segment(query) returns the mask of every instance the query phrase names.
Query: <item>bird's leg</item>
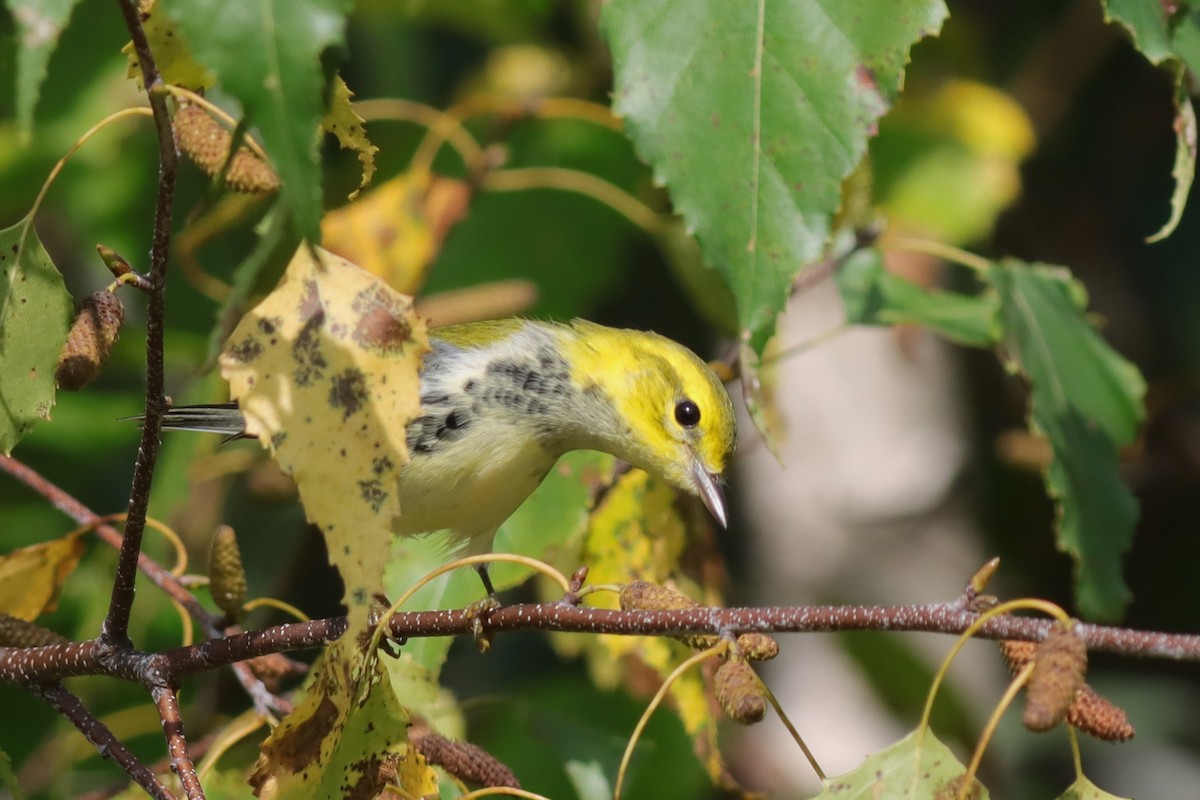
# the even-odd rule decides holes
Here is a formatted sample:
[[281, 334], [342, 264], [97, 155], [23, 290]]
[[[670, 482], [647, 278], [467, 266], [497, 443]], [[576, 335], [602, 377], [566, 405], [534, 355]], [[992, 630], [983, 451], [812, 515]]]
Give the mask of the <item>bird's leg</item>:
[[490, 577], [487, 563], [476, 564], [476, 570], [483, 584], [488, 597], [494, 599], [496, 594], [495, 590]]
[[476, 569], [487, 593], [487, 597], [470, 604], [466, 609], [466, 615], [472, 622], [472, 631], [476, 646], [481, 653], [487, 651], [490, 647], [491, 637], [483, 629], [483, 619], [492, 611], [500, 607], [488, 570], [488, 563], [476, 564]]

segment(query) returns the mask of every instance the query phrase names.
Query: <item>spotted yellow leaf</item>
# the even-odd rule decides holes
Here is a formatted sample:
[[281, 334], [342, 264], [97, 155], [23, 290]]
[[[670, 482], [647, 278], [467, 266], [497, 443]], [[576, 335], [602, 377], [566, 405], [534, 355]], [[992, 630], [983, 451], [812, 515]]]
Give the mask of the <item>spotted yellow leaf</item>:
[[408, 460], [404, 428], [419, 410], [418, 366], [428, 346], [424, 322], [413, 314], [411, 300], [352, 263], [320, 249], [302, 246], [296, 253], [278, 287], [240, 321], [220, 357], [221, 369], [246, 420], [247, 432], [258, 437], [296, 481], [308, 518], [324, 531], [331, 559], [343, 578], [353, 628], [363, 619], [372, 593], [379, 590], [393, 524], [399, 514], [398, 473]]

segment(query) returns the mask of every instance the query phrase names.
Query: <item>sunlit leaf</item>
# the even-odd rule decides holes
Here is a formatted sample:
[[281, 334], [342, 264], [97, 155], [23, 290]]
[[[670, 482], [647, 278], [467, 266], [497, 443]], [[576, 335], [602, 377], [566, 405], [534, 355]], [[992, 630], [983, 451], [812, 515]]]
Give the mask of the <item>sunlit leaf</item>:
[[1005, 351], [1031, 383], [1031, 427], [1048, 438], [1054, 457], [1047, 473], [1047, 486], [1059, 507], [1059, 543], [1076, 561], [1077, 601], [1084, 615], [1110, 619], [1118, 617], [1130, 598], [1122, 576], [1122, 555], [1128, 550], [1138, 515], [1137, 503], [1118, 473], [1117, 449], [1131, 442], [1144, 418], [1145, 384], [1137, 368], [1110, 348], [1085, 317], [1086, 299], [1082, 286], [1064, 270], [1043, 265], [1028, 265], [1010, 260], [995, 265], [988, 277], [1000, 296]]
[[869, 0], [796, 0], [730, 4], [713, 0], [616, 0], [603, 5], [602, 29], [613, 52], [615, 80], [614, 109], [625, 118], [629, 134], [697, 238], [708, 261], [724, 273], [737, 300], [739, 323], [755, 350], [761, 354], [796, 273], [821, 255], [840, 201], [840, 183], [859, 164], [878, 119], [896, 98], [910, 47], [922, 37], [936, 33], [947, 13], [942, 0], [898, 0], [882, 15]]
[[278, 287], [240, 322], [221, 356], [222, 371], [246, 419], [248, 432], [259, 437], [297, 484], [308, 518], [324, 531], [332, 563], [341, 573], [352, 618], [369, 605], [371, 594], [380, 588], [393, 521], [399, 517], [398, 472], [408, 460], [404, 428], [419, 412], [418, 364], [428, 348], [424, 323], [413, 314], [411, 298], [394, 292], [386, 284], [353, 264], [327, 252], [300, 247]]
[[299, 234], [309, 241], [318, 241], [322, 208], [322, 190], [316, 135], [325, 111], [322, 95], [324, 80], [321, 57], [326, 50], [343, 45], [344, 18], [351, 4], [345, 0], [244, 0], [232, 4], [223, 0], [171, 0], [165, 9], [182, 30], [195, 57], [215, 74], [222, 88], [240, 102], [251, 124], [259, 131], [270, 160], [283, 181], [282, 197], [295, 217]]
[[[850, 798], [865, 800], [924, 800], [928, 798], [957, 797], [966, 770], [949, 749], [927, 729], [922, 735], [920, 731], [915, 731], [884, 750], [870, 756], [855, 770], [823, 781], [824, 790], [813, 800], [844, 800]], [[966, 796], [972, 800], [987, 800], [990, 796], [986, 789], [976, 782]]]
[[55, 365], [71, 324], [72, 300], [65, 288], [62, 277], [51, 261], [28, 218], [0, 231], [0, 265], [2, 272], [0, 283], [0, 452], [7, 454], [39, 419], [48, 419], [55, 400]]
[[365, 131], [363, 118], [354, 111], [351, 101], [353, 94], [341, 76], [335, 76], [329, 107], [322, 122], [323, 129], [335, 136], [342, 148], [354, 151], [361, 165], [362, 171], [359, 187], [349, 196], [353, 201], [362, 189], [369, 185], [376, 169], [375, 158], [378, 148], [370, 142]]
[[28, 139], [32, 131], [34, 110], [50, 57], [58, 45], [59, 37], [79, 0], [6, 0], [5, 4], [12, 15], [16, 28], [17, 61], [16, 70], [16, 113], [18, 128], [23, 139]]
[[78, 563], [85, 549], [85, 544], [80, 533], [74, 533], [57, 539], [20, 548], [0, 556], [0, 612], [25, 621], [33, 621], [40, 615], [55, 608], [62, 585]]

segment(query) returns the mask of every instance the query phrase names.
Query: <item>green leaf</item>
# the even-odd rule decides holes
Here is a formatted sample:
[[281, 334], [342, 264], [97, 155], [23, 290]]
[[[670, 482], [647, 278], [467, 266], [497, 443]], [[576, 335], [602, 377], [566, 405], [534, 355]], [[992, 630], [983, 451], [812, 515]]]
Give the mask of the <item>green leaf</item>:
[[930, 329], [950, 340], [972, 347], [989, 347], [995, 345], [995, 321], [1000, 307], [995, 292], [987, 291], [977, 295], [959, 294], [936, 290], [930, 291], [885, 269], [881, 254], [876, 249], [863, 249], [850, 256], [834, 275], [844, 303], [848, 323], [870, 325], [916, 324]]
[[0, 451], [7, 455], [38, 419], [48, 419], [55, 400], [55, 366], [72, 319], [72, 300], [64, 285], [63, 280], [40, 241], [30, 219], [26, 218], [12, 227], [0, 230], [0, 266], [4, 272], [0, 285]]
[[33, 113], [42, 83], [45, 78], [48, 62], [58, 43], [60, 33], [66, 25], [73, 9], [80, 0], [5, 0], [15, 22], [17, 47], [16, 114], [19, 131], [23, 141], [28, 141], [32, 131]]
[[[921, 731], [915, 731], [886, 749], [868, 757], [857, 769], [840, 776], [828, 778], [823, 781], [824, 789], [814, 800], [828, 800], [852, 798], [864, 800], [922, 800], [926, 798], [955, 797], [966, 770], [949, 749], [927, 729], [921, 736]], [[976, 791], [967, 795], [975, 800], [987, 800], [990, 796], [985, 787], [975, 782]]]
[[1197, 155], [1197, 125], [1194, 111], [1185, 82], [1185, 62], [1195, 63], [1196, 49], [1195, 18], [1184, 19], [1173, 34], [1169, 25], [1164, 3], [1159, 0], [1103, 0], [1105, 21], [1119, 25], [1127, 31], [1136, 47], [1151, 63], [1168, 71], [1173, 78], [1175, 115], [1173, 127], [1176, 135], [1176, 156], [1172, 170], [1175, 185], [1170, 202], [1171, 214], [1160, 230], [1148, 237], [1147, 242], [1158, 242], [1170, 235], [1178, 225], [1194, 178]]
[[1031, 427], [1048, 438], [1054, 458], [1046, 474], [1047, 488], [1059, 507], [1058, 544], [1075, 560], [1079, 609], [1089, 617], [1110, 619], [1119, 617], [1130, 597], [1121, 575], [1121, 558], [1130, 545], [1138, 514], [1137, 503], [1118, 473], [1118, 448], [1132, 441], [1144, 417], [1145, 384], [1137, 368], [1110, 348], [1085, 317], [1086, 298], [1082, 286], [1063, 269], [1008, 260], [993, 267], [988, 278], [1000, 295], [1004, 348], [1031, 384]]
[[1156, 65], [1174, 57], [1170, 42], [1170, 35], [1163, 5], [1160, 0], [1103, 0], [1104, 17], [1106, 22], [1118, 24], [1128, 32], [1136, 48], [1152, 63]]
[[1164, 239], [1174, 231], [1180, 222], [1195, 175], [1197, 156], [1197, 122], [1186, 79], [1186, 70], [1180, 61], [1175, 70], [1174, 115], [1173, 127], [1176, 137], [1176, 152], [1172, 170], [1174, 186], [1170, 200], [1170, 215], [1162, 227], [1146, 239], [1149, 244]]
[[723, 272], [737, 300], [739, 323], [752, 346], [761, 354], [796, 272], [822, 255], [840, 199], [840, 184], [862, 159], [876, 122], [896, 98], [911, 45], [938, 30], [947, 13], [942, 0], [897, 0], [881, 15], [868, 0], [793, 0], [732, 4], [715, 0], [614, 0], [603, 7], [601, 23], [613, 53], [615, 78], [614, 105], [639, 151], [668, 189], [689, 230], [694, 230], [707, 260]]
[[1126, 798], [1122, 798], [1102, 790], [1085, 777], [1081, 775], [1057, 800], [1129, 800]]
[[14, 800], [24, 800], [24, 796], [12, 768], [12, 763], [10, 757], [2, 750], [0, 750], [0, 787], [3, 787], [10, 792]]
[[222, 0], [170, 0], [164, 7], [183, 32], [196, 59], [211, 68], [222, 88], [240, 101], [247, 116], [261, 134], [264, 145], [283, 183], [282, 197], [294, 215], [299, 233], [310, 242], [320, 241], [319, 223], [322, 211], [322, 190], [318, 154], [318, 128], [326, 110], [321, 91], [326, 86], [320, 59], [325, 51], [344, 42], [344, 21], [350, 5], [346, 0], [245, 0], [231, 4]]

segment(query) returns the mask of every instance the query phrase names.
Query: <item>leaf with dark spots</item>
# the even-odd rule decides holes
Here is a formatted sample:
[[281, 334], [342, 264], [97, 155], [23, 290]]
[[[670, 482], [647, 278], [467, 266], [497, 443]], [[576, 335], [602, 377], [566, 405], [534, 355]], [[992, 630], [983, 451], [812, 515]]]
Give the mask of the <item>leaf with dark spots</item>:
[[398, 295], [386, 293], [380, 286], [371, 286], [357, 294], [351, 307], [359, 316], [352, 335], [353, 340], [362, 347], [376, 349], [385, 352], [399, 352], [411, 339], [411, 328], [406, 318], [412, 313], [411, 303], [404, 304], [398, 301]]
[[243, 364], [247, 364], [253, 361], [262, 354], [264, 347], [257, 340], [248, 337], [237, 343], [227, 346], [226, 351], [229, 357]]
[[378, 480], [372, 480], [368, 481], [360, 481], [359, 485], [361, 497], [371, 508], [377, 512], [381, 509], [388, 497], [388, 493], [383, 489], [382, 483]]
[[348, 370], [333, 378], [329, 396], [329, 402], [334, 408], [341, 409], [343, 414], [343, 421], [347, 420], [361, 409], [369, 401], [368, 381], [364, 374], [357, 370]]
[[[385, 561], [378, 557], [388, 546], [394, 521], [401, 515], [395, 486], [410, 454], [405, 442], [406, 428], [419, 412], [419, 364], [428, 347], [423, 321], [414, 315], [403, 327], [412, 336], [406, 341], [388, 340], [388, 348], [365, 347], [352, 340], [361, 321], [364, 298], [374, 298], [367, 304], [387, 309], [406, 309], [411, 302], [353, 264], [317, 248], [298, 247], [281, 283], [243, 319], [229, 341], [240, 344], [250, 338], [263, 349], [253, 363], [244, 363], [237, 352], [225, 352], [221, 359], [222, 372], [246, 419], [248, 433], [268, 444], [283, 471], [295, 479], [307, 517], [323, 530], [331, 559], [341, 574], [352, 626], [368, 612], [356, 601], [379, 589]], [[264, 321], [274, 329], [268, 337], [263, 330]]]

